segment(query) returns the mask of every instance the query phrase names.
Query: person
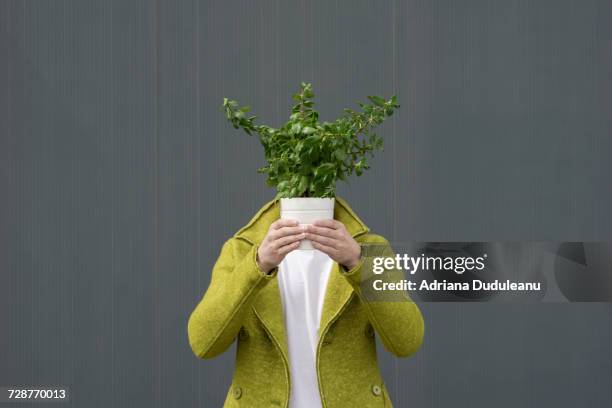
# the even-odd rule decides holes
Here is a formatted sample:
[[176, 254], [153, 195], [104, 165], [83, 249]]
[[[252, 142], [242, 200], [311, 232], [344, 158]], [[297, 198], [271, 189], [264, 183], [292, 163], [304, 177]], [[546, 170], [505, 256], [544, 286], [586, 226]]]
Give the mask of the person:
[[[373, 234], [343, 199], [336, 197], [333, 220], [320, 220], [306, 226], [300, 226], [296, 221], [280, 219], [280, 203], [277, 198], [263, 206], [248, 223], [224, 243], [220, 255], [213, 268], [210, 285], [189, 317], [188, 326], [189, 343], [195, 355], [203, 359], [210, 359], [221, 354], [237, 340], [236, 359], [232, 382], [225, 398], [224, 407], [281, 407], [300, 408], [391, 407], [392, 403], [378, 366], [375, 339], [377, 335], [388, 351], [399, 357], [411, 356], [421, 346], [424, 334], [424, 322], [419, 307], [405, 295], [404, 301], [373, 301], [365, 296], [362, 283], [368, 273], [362, 251], [368, 245], [381, 246], [391, 252], [389, 244], [383, 237]], [[310, 240], [315, 250], [296, 250], [302, 239]]]

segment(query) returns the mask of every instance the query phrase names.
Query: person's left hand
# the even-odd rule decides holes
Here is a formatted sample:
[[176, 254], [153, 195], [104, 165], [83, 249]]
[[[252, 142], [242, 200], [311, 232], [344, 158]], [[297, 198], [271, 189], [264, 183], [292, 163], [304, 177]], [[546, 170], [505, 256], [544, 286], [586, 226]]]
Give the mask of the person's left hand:
[[350, 270], [359, 263], [361, 252], [361, 247], [348, 232], [343, 223], [336, 220], [315, 220], [312, 225], [307, 225], [305, 239], [311, 240], [313, 247], [327, 254], [331, 258], [339, 264]]

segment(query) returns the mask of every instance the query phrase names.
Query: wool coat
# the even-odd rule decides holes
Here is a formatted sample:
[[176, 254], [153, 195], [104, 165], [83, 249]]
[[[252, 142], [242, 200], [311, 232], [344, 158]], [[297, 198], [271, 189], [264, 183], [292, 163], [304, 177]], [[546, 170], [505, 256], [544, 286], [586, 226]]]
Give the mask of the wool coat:
[[[210, 285], [190, 316], [188, 323], [188, 339], [193, 352], [202, 359], [212, 358], [222, 353], [237, 341], [236, 360], [232, 381], [225, 399], [224, 408], [243, 407], [288, 407], [292, 384], [300, 379], [290, 377], [288, 353], [282, 306], [277, 279], [277, 267], [268, 275], [259, 270], [256, 261], [257, 250], [272, 222], [280, 218], [280, 201], [276, 199], [263, 206], [248, 223], [223, 244], [220, 255], [213, 268]], [[399, 357], [411, 356], [420, 347], [424, 334], [424, 321], [417, 306], [406, 294], [403, 301], [371, 301], [364, 296], [362, 280], [365, 272], [363, 257], [358, 265], [349, 270], [334, 262], [325, 293], [316, 352], [316, 366], [321, 400], [324, 408], [342, 408], [393, 407], [378, 366], [375, 338], [379, 338], [386, 350]], [[354, 239], [362, 245], [373, 243], [388, 249], [387, 254], [393, 255], [387, 241], [382, 237], [371, 233], [343, 199], [336, 197], [334, 218], [343, 223]]]

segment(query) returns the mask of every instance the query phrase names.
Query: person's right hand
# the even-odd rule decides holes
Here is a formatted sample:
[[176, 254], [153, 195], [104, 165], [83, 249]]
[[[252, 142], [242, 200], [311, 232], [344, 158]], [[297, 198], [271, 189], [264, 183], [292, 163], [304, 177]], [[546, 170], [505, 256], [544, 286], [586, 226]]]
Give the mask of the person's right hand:
[[296, 220], [280, 219], [270, 225], [268, 232], [258, 248], [257, 257], [258, 268], [264, 273], [268, 273], [274, 268], [279, 265], [287, 254], [298, 247], [301, 240], [305, 238], [305, 234], [304, 229], [300, 226]]

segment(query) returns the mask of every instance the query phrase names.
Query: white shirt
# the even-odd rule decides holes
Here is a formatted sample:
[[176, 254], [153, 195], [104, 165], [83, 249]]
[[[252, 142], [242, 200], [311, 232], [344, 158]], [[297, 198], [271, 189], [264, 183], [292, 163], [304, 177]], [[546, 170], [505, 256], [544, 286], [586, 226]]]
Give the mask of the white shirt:
[[288, 347], [291, 384], [290, 408], [313, 408], [322, 406], [318, 385], [316, 365], [316, 350], [318, 342], [318, 331], [328, 278], [334, 261], [326, 254], [318, 250], [294, 250], [285, 256], [279, 267], [277, 276], [283, 308]]

